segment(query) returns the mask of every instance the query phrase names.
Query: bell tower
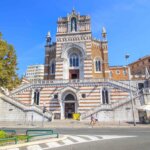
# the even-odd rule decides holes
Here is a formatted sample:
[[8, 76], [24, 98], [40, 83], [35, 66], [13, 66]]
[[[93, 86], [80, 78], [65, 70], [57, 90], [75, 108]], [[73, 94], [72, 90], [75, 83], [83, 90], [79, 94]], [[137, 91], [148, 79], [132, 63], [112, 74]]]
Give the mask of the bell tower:
[[91, 47], [91, 20], [89, 16], [83, 16], [78, 13], [73, 9], [72, 12], [65, 17], [59, 17], [57, 23], [56, 45], [56, 79], [70, 79], [75, 78], [79, 79], [90, 78], [92, 77], [92, 68]]

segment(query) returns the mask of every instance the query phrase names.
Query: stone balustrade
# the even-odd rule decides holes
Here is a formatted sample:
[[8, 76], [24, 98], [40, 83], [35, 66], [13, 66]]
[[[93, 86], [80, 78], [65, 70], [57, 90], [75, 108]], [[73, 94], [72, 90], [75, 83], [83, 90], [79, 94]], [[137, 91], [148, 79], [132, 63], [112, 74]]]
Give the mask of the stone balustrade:
[[[22, 91], [26, 89], [34, 88], [39, 87], [60, 86], [69, 86], [67, 85], [73, 86], [77, 86], [81, 85], [88, 86], [95, 85], [99, 85], [101, 84], [103, 86], [111, 86], [111, 84], [112, 84], [118, 87], [118, 88], [122, 88], [127, 90], [125, 91], [129, 91], [129, 85], [125, 82], [118, 81], [106, 79], [77, 79], [73, 80], [35, 80], [29, 83], [19, 87], [11, 92], [11, 95], [17, 94], [17, 93]], [[137, 88], [133, 86], [131, 86], [131, 89], [132, 91], [136, 91]]]

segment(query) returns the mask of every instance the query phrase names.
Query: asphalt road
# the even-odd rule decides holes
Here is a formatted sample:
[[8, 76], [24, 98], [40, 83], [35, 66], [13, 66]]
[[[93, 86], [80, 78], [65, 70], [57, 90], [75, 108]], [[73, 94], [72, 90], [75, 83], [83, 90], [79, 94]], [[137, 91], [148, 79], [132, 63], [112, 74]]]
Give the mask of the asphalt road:
[[[99, 140], [90, 142], [73, 144], [67, 146], [63, 146], [58, 148], [53, 148], [50, 150], [150, 150], [150, 128], [122, 128], [118, 127], [120, 128], [94, 128], [80, 129], [76, 128], [76, 129], [67, 128], [57, 129], [53, 129], [55, 130], [61, 134], [74, 135], [72, 136], [85, 135], [105, 135], [116, 136], [114, 135], [121, 136], [133, 136], [131, 137], [119, 138], [115, 139]], [[26, 129], [17, 129], [18, 134], [19, 133], [23, 133]], [[49, 150], [51, 149], [46, 149]]]
[[75, 145], [66, 146], [64, 147], [56, 148], [53, 150], [150, 150], [150, 128], [110, 128], [102, 128], [100, 129], [60, 129], [56, 130], [63, 134], [72, 134], [76, 135], [80, 134], [89, 135], [119, 135], [136, 136], [134, 137], [128, 138], [114, 139], [98, 141], [93, 142], [83, 143]]

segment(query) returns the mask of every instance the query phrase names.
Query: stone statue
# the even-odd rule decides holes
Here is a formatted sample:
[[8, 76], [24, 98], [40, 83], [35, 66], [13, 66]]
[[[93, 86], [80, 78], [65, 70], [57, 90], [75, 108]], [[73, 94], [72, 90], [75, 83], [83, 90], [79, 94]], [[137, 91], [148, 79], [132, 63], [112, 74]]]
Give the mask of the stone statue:
[[72, 31], [76, 31], [76, 25], [75, 18], [73, 18], [72, 21]]

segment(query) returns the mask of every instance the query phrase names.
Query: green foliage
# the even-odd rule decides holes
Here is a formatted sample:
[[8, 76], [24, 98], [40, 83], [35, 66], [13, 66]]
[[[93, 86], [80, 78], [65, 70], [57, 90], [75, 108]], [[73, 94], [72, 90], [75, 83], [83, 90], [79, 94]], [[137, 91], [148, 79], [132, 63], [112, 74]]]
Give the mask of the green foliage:
[[20, 84], [20, 78], [19, 80], [17, 73], [16, 75], [17, 67], [17, 58], [16, 53], [13, 46], [10, 44], [9, 44], [4, 40], [2, 40], [2, 35], [0, 32], [0, 86], [7, 88], [10, 90], [11, 90], [19, 84]]
[[7, 138], [8, 136], [8, 134], [4, 131], [0, 130], [0, 138]]
[[26, 140], [28, 136], [26, 135], [17, 135], [18, 140], [22, 140], [20, 141], [25, 140]]

